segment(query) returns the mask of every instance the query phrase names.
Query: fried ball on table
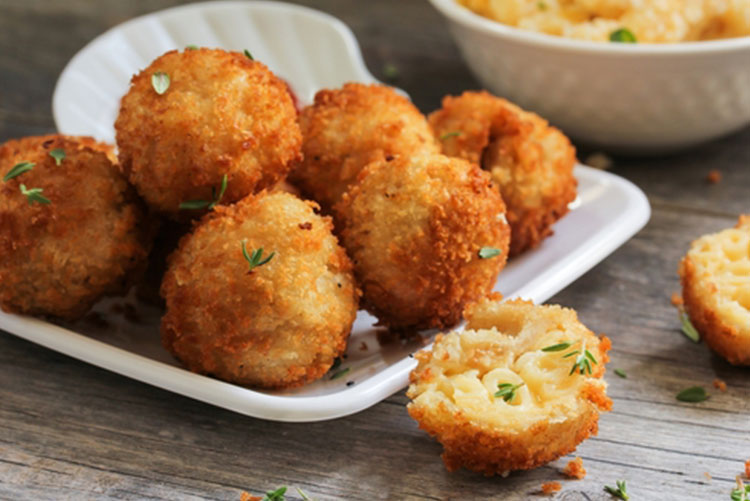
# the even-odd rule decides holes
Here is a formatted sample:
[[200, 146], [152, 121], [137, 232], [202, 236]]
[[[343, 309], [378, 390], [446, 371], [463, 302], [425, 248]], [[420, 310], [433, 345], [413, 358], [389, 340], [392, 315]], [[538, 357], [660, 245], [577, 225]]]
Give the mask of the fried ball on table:
[[410, 376], [408, 412], [420, 426], [444, 446], [443, 460], [447, 469], [452, 472], [462, 467], [489, 475], [504, 474], [510, 471], [535, 468], [571, 452], [586, 438], [597, 433], [599, 412], [610, 410], [612, 404], [606, 393], [606, 382], [602, 379], [610, 343], [606, 337], [598, 338], [578, 320], [575, 311], [554, 305], [537, 306], [519, 299], [502, 303], [496, 298], [487, 298], [468, 307], [465, 316], [467, 320], [466, 330], [437, 336], [431, 349], [415, 354], [418, 364]]
[[426, 119], [408, 99], [396, 93], [393, 88], [382, 85], [367, 85], [356, 83], [347, 83], [340, 89], [322, 90], [317, 93], [313, 104], [304, 108], [299, 117], [303, 138], [303, 158], [294, 168], [290, 177], [302, 190], [305, 194], [318, 202], [327, 210], [335, 204], [364, 167], [370, 162], [396, 155], [410, 155], [422, 152], [437, 153], [438, 148]]
[[683, 291], [684, 306], [689, 318], [709, 347], [733, 365], [750, 365], [750, 215], [742, 215], [735, 228], [700, 237], [692, 243], [690, 249], [681, 262], [679, 268]]
[[[105, 295], [124, 293], [143, 268], [151, 243], [151, 227], [146, 217], [144, 208], [125, 178], [91, 138], [72, 138], [60, 134], [11, 140], [0, 146], [0, 175], [7, 177], [0, 185], [0, 303], [4, 311], [34, 315], [47, 315], [72, 321], [83, 316], [98, 299]], [[30, 169], [8, 180], [8, 175], [14, 167], [24, 163], [33, 165]]]
[[379, 319], [381, 325], [401, 329], [440, 328], [457, 324], [465, 305], [482, 297], [491, 291], [507, 257], [510, 231], [505, 218], [505, 205], [487, 173], [466, 161], [437, 154], [417, 157], [403, 156], [371, 163], [361, 173], [358, 180], [336, 205], [336, 215], [341, 224], [341, 239], [354, 263], [357, 280], [363, 290], [363, 305]]
[[[180, 210], [180, 203], [198, 200], [211, 201], [218, 199], [225, 174], [228, 182], [220, 203], [230, 203], [275, 184], [287, 175], [291, 161], [298, 158], [301, 145], [301, 135], [296, 120], [297, 115], [286, 85], [262, 64], [241, 54], [215, 49], [198, 49], [167, 52], [134, 77], [128, 92], [123, 98], [115, 126], [121, 167], [151, 208], [170, 217], [183, 219], [202, 214], [201, 210], [191, 209]], [[161, 94], [157, 90], [159, 77], [168, 78], [169, 84]]]
[[[162, 343], [190, 370], [211, 375], [230, 382], [265, 388], [287, 388], [300, 385], [322, 377], [344, 350], [357, 311], [359, 292], [354, 281], [351, 262], [332, 233], [332, 221], [315, 213], [316, 204], [302, 201], [290, 194], [281, 192], [261, 193], [227, 207], [220, 206], [203, 218], [193, 231], [182, 239], [177, 250], [171, 255], [161, 291], [168, 309], [162, 320]], [[255, 256], [256, 267], [251, 268], [250, 263]]]
[[445, 155], [463, 158], [480, 165], [490, 172], [499, 189], [508, 208], [508, 218], [511, 228], [510, 256], [513, 257], [537, 246], [552, 233], [551, 226], [568, 212], [568, 206], [576, 197], [577, 182], [572, 172], [577, 159], [575, 149], [565, 135], [536, 114], [528, 112], [505, 100], [482, 91], [465, 93], [457, 97], [447, 96], [443, 99], [442, 108], [429, 115], [429, 121]]

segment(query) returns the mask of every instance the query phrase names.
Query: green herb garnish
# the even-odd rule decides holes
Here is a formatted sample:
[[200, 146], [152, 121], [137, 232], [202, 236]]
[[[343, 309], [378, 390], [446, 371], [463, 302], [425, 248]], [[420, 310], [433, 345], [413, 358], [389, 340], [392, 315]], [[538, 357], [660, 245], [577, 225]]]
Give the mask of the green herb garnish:
[[538, 1], [540, 2], [537, 2], [537, 8], [542, 11], [548, 10], [547, 9], [548, 7], [546, 3], [542, 1]]
[[689, 339], [696, 343], [700, 342], [700, 334], [691, 322], [689, 317], [687, 313], [683, 310], [680, 311], [681, 330]]
[[254, 268], [261, 266], [269, 262], [275, 255], [275, 251], [270, 253], [264, 260], [262, 257], [263, 251], [263, 247], [253, 250], [251, 254], [248, 254], [245, 244], [246, 240], [242, 240], [242, 252], [244, 257], [249, 264], [249, 269], [248, 273], [252, 272]]
[[400, 73], [398, 69], [394, 64], [390, 63], [386, 63], [383, 67], [383, 73], [386, 79], [390, 80], [394, 80], [398, 78]]
[[303, 501], [313, 501], [313, 498], [309, 497], [306, 493], [299, 488], [297, 487], [296, 489]]
[[335, 371], [340, 367], [341, 363], [341, 358], [337, 357], [336, 357], [332, 365], [329, 370], [329, 372], [331, 372]]
[[501, 255], [501, 250], [496, 248], [490, 247], [482, 247], [479, 251], [478, 255], [482, 259], [487, 259], [495, 257]]
[[625, 28], [621, 28], [614, 31], [610, 34], [609, 40], [612, 42], [623, 43], [637, 43], [636, 37], [629, 29]]
[[3, 181], [6, 182], [24, 173], [32, 170], [35, 165], [35, 163], [26, 162], [22, 162], [17, 164], [8, 171], [8, 173], [4, 176]]
[[350, 367], [348, 367], [335, 372], [330, 378], [330, 380], [333, 380], [338, 379], [346, 374], [350, 371]]
[[678, 401], [694, 403], [701, 402], [707, 400], [709, 397], [704, 388], [699, 386], [695, 386], [688, 388], [681, 391], [675, 396]]
[[185, 50], [198, 50], [198, 46], [196, 45], [194, 45], [190, 44], [192, 45], [187, 45], [185, 48]]
[[287, 486], [283, 486], [273, 491], [267, 491], [265, 495], [261, 501], [285, 501], [285, 494], [287, 490]]
[[567, 341], [563, 341], [563, 342], [545, 347], [541, 349], [541, 351], [546, 352], [555, 352], [564, 350], [570, 347], [573, 343]]
[[223, 175], [218, 195], [214, 186], [212, 189], [212, 201], [202, 200], [192, 200], [180, 203], [179, 208], [181, 210], [190, 210], [213, 209], [221, 200], [227, 188], [228, 182], [228, 178], [227, 174]]
[[28, 202], [31, 206], [35, 202], [42, 204], [51, 204], [50, 200], [42, 195], [43, 189], [41, 188], [35, 188], [27, 189], [24, 184], [20, 184], [20, 190], [23, 195], [27, 197]]
[[577, 371], [582, 375], [588, 372], [589, 376], [592, 372], [591, 363], [596, 364], [598, 363], [592, 353], [585, 347], [585, 342], [583, 340], [581, 350], [576, 350], [565, 355], [565, 358], [572, 356], [577, 353], [579, 353], [569, 374], [570, 375]]
[[460, 131], [451, 131], [453, 132], [448, 132], [441, 135], [439, 139], [442, 141], [452, 137], [460, 136], [463, 133]]
[[169, 75], [163, 72], [156, 72], [152, 75], [151, 82], [153, 87], [157, 94], [161, 95], [165, 93], [169, 87], [171, 82]]
[[49, 152], [49, 156], [53, 158], [54, 159], [57, 166], [60, 166], [62, 162], [65, 158], [66, 156], [64, 149], [60, 148], [55, 148], [57, 149], [54, 149]]
[[515, 397], [515, 393], [520, 387], [524, 386], [524, 382], [514, 386], [512, 383], [504, 383], [498, 384], [498, 391], [493, 395], [497, 398], [502, 397], [505, 402], [511, 403]]
[[614, 373], [621, 378], [626, 379], [627, 377], [627, 375], [624, 370], [618, 368], [614, 370]]
[[253, 60], [254, 60], [254, 58], [248, 49], [244, 49], [244, 54], [248, 59]]
[[622, 481], [618, 480], [616, 483], [617, 487], [605, 486], [604, 491], [613, 496], [620, 499], [625, 500], [629, 500], [629, 495], [627, 494], [625, 481], [623, 479]]
[[736, 480], [737, 482], [737, 488], [731, 491], [730, 497], [732, 501], [746, 501], [750, 500], [750, 485], [744, 485], [742, 479], [738, 476]]

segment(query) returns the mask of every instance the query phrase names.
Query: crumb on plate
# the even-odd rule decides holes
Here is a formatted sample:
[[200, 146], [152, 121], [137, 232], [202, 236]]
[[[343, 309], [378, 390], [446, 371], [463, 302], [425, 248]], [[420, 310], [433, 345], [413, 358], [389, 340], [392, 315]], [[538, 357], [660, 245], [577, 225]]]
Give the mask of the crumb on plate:
[[721, 380], [717, 378], [713, 380], [713, 385], [714, 387], [722, 392], [726, 392], [727, 391], [727, 387], [726, 383], [722, 380]]
[[720, 171], [715, 169], [713, 169], [707, 174], [706, 179], [706, 181], [710, 184], [717, 184], [721, 181], [722, 177], [722, 175]]

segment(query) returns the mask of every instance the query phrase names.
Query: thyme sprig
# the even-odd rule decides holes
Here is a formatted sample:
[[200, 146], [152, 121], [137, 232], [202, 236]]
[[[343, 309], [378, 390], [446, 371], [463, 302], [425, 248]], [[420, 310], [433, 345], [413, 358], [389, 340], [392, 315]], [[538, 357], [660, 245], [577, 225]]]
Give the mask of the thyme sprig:
[[460, 136], [462, 133], [461, 131], [453, 131], [442, 134], [439, 139], [443, 141], [449, 138], [454, 137]]
[[43, 189], [41, 188], [32, 188], [28, 189], [24, 184], [20, 184], [20, 190], [23, 195], [27, 197], [29, 205], [33, 205], [33, 203], [48, 204], [52, 202], [42, 195]]
[[732, 501], [746, 501], [750, 500], [750, 485], [744, 485], [744, 484], [740, 476], [737, 476], [736, 479], [737, 484], [737, 488], [733, 489], [730, 495]]
[[479, 250], [478, 254], [481, 259], [487, 259], [499, 256], [502, 252], [501, 250], [493, 247], [483, 247]]
[[701, 402], [707, 400], [709, 396], [703, 387], [699, 386], [694, 386], [685, 389], [681, 391], [676, 395], [676, 399], [683, 402], [696, 403]]
[[224, 173], [218, 193], [216, 192], [216, 188], [212, 187], [212, 201], [202, 200], [192, 200], [180, 203], [179, 208], [181, 210], [197, 210], [206, 209], [211, 210], [220, 202], [224, 195], [228, 184], [228, 175]]
[[616, 480], [616, 487], [605, 486], [603, 490], [614, 497], [624, 500], [629, 500], [629, 496], [626, 489], [626, 482], [623, 480]]
[[254, 58], [249, 50], [245, 49], [244, 50], [244, 54], [248, 59], [253, 60], [254, 60]]
[[252, 272], [254, 268], [265, 265], [267, 263], [274, 257], [275, 251], [271, 253], [264, 258], [262, 257], [263, 251], [262, 247], [254, 250], [249, 254], [246, 248], [246, 240], [242, 240], [242, 252], [244, 257], [249, 265], [249, 269], [248, 273]]
[[581, 348], [566, 353], [562, 358], [576, 357], [573, 365], [569, 373], [570, 376], [577, 371], [583, 375], [587, 373], [592, 375], [592, 363], [596, 365], [598, 362], [594, 356], [586, 347], [585, 340], [575, 341], [576, 342], [565, 341], [542, 348], [541, 351], [546, 352], [556, 352], [566, 350], [579, 342], [581, 343]]
[[283, 486], [271, 491], [267, 491], [261, 501], [285, 501], [285, 494], [287, 490], [287, 486]]
[[687, 313], [684, 309], [680, 308], [680, 312], [681, 330], [689, 339], [696, 343], [700, 342], [700, 334], [694, 326], [691, 321]]
[[502, 397], [505, 402], [510, 403], [515, 399], [516, 391], [526, 383], [522, 382], [514, 386], [512, 383], [502, 383], [498, 384], [498, 391], [493, 395], [497, 398]]
[[170, 78], [168, 74], [164, 72], [159, 71], [152, 74], [151, 81], [153, 88], [157, 94], [162, 95], [167, 91], [169, 87], [171, 82]]
[[12, 167], [6, 174], [3, 178], [3, 181], [6, 182], [24, 173], [32, 170], [36, 163], [26, 162], [21, 162]]
[[49, 152], [49, 156], [53, 158], [54, 159], [57, 166], [60, 166], [63, 160], [65, 159], [66, 155], [65, 150], [61, 148], [57, 148], [55, 149], [54, 149]]

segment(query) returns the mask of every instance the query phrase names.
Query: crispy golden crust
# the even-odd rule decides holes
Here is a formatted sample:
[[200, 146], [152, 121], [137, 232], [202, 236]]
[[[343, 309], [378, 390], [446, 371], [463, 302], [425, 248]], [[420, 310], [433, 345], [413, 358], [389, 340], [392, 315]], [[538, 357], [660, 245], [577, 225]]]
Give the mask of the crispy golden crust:
[[441, 109], [429, 115], [429, 122], [441, 144], [443, 153], [477, 163], [490, 172], [501, 193], [508, 208], [508, 220], [511, 227], [510, 257], [536, 246], [552, 232], [551, 225], [568, 212], [568, 204], [575, 199], [577, 182], [573, 175], [576, 155], [574, 147], [562, 133], [536, 114], [524, 111], [506, 100], [481, 92], [464, 92], [460, 97], [445, 96]]
[[[505, 206], [486, 172], [467, 162], [438, 155], [415, 157], [404, 156], [373, 162], [362, 171], [358, 180], [336, 206], [337, 217], [341, 224], [342, 242], [355, 263], [355, 273], [364, 293], [364, 306], [378, 318], [381, 324], [394, 328], [423, 328], [451, 326], [459, 322], [464, 305], [478, 299], [490, 291], [506, 261], [509, 237], [509, 229], [504, 217]], [[478, 254], [482, 246], [500, 249], [500, 256], [482, 260]]]
[[[230, 203], [275, 184], [287, 174], [291, 161], [298, 158], [301, 145], [301, 135], [296, 120], [297, 114], [284, 82], [271, 73], [262, 63], [251, 60], [242, 54], [213, 49], [200, 49], [181, 52], [171, 51], [158, 58], [132, 79], [129, 91], [122, 99], [120, 111], [115, 125], [121, 166], [139, 192], [152, 208], [169, 216], [182, 218], [200, 215], [200, 211], [178, 211], [179, 203], [191, 200], [212, 200], [212, 189], [218, 189], [225, 173], [230, 181], [221, 203]], [[164, 94], [159, 95], [152, 86], [152, 74], [164, 71], [170, 78], [170, 86]]]
[[[102, 152], [84, 145], [76, 139], [58, 135], [50, 135], [8, 141], [0, 147], [0, 174], [4, 176], [15, 165], [22, 162], [35, 163], [32, 170], [0, 184], [0, 302], [4, 311], [40, 315], [48, 315], [71, 320], [81, 317], [102, 295], [124, 293], [142, 269], [150, 246], [151, 230], [140, 203], [124, 177]], [[21, 183], [28, 188], [41, 188], [51, 204], [30, 204], [20, 190]], [[59, 166], [49, 154], [54, 149], [63, 149], [65, 157]]]
[[410, 101], [387, 86], [347, 83], [340, 89], [318, 91], [313, 104], [304, 108], [299, 117], [303, 138], [303, 160], [296, 165], [290, 176], [300, 187], [306, 195], [317, 201], [327, 210], [334, 205], [363, 168], [370, 162], [396, 155], [412, 155], [420, 152], [437, 153], [438, 149], [425, 118]]
[[[321, 377], [344, 350], [356, 313], [359, 293], [354, 282], [350, 261], [332, 233], [331, 219], [315, 215], [315, 203], [304, 202], [287, 193], [262, 193], [229, 207], [217, 207], [215, 212], [204, 217], [191, 233], [182, 238], [177, 251], [170, 256], [161, 291], [166, 301], [167, 311], [162, 320], [162, 335], [164, 346], [193, 371], [210, 374], [227, 381], [268, 388], [284, 388], [297, 386]], [[248, 253], [259, 248], [264, 248], [263, 258], [275, 252], [270, 261], [248, 273], [249, 266], [242, 253], [243, 239]]]
[[[513, 470], [534, 468], [573, 451], [582, 440], [597, 432], [599, 411], [611, 409], [611, 402], [605, 393], [606, 385], [602, 378], [610, 344], [606, 337], [598, 338], [579, 322], [574, 311], [554, 306], [537, 306], [518, 300], [501, 303], [488, 298], [466, 308], [467, 330], [438, 336], [431, 350], [417, 353], [418, 367], [410, 374], [411, 385], [406, 395], [413, 401], [408, 405], [409, 413], [425, 431], [436, 438], [444, 447], [443, 459], [449, 472], [463, 467], [489, 475], [500, 474]], [[590, 374], [568, 373], [575, 359], [562, 357], [568, 352], [581, 347], [581, 340], [598, 361]], [[511, 401], [493, 395], [500, 384], [521, 384]], [[576, 342], [567, 351], [545, 352], [540, 349], [563, 341]]]
[[681, 262], [679, 268], [685, 310], [709, 347], [733, 365], [750, 365], [750, 215], [741, 216], [736, 227], [711, 235], [706, 235], [693, 242], [690, 249]]

